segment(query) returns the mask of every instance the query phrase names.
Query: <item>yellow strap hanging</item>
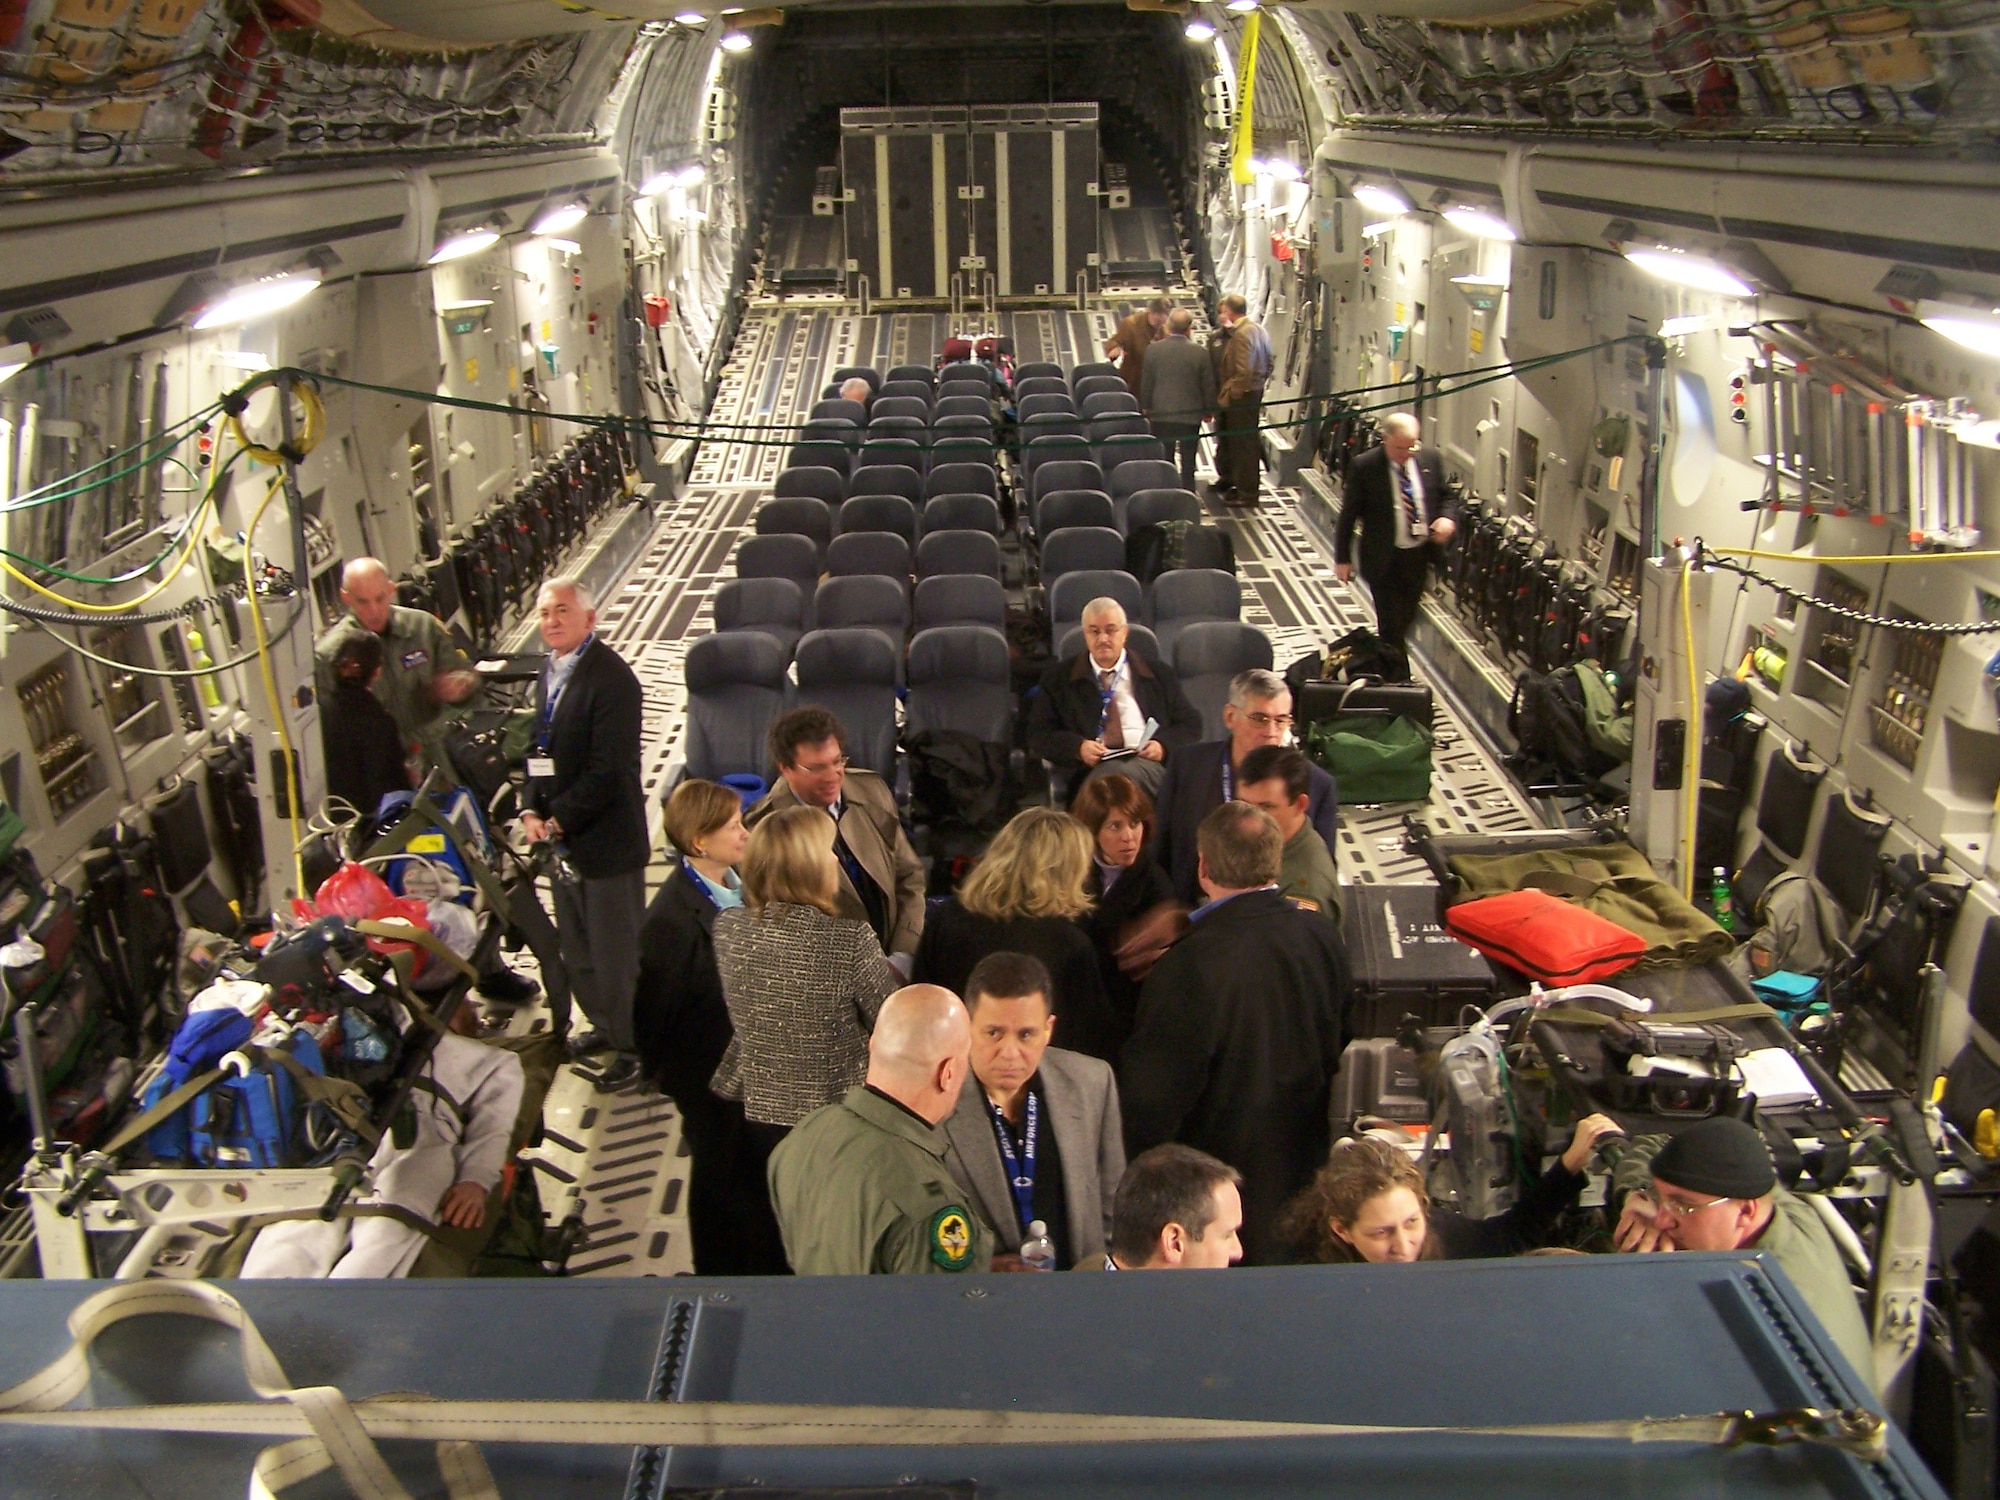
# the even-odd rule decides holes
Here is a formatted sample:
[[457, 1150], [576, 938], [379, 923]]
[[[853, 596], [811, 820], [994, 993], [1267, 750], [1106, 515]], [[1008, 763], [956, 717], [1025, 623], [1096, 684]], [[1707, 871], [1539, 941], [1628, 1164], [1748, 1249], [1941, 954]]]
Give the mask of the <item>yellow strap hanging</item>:
[[1254, 90], [1259, 44], [1261, 12], [1251, 12], [1243, 28], [1238, 69], [1236, 111], [1232, 135], [1232, 176], [1235, 183], [1248, 185], [1255, 180], [1251, 164], [1254, 141]]

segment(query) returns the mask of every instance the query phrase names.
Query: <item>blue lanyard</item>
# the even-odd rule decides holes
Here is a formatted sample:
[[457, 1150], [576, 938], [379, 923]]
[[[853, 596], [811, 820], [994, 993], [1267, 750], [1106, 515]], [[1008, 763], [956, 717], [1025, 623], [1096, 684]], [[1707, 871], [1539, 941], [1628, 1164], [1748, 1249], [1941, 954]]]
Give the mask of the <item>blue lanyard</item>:
[[546, 753], [551, 733], [553, 716], [561, 696], [566, 690], [580, 664], [580, 656], [594, 640], [593, 630], [576, 649], [576, 656], [569, 673], [560, 686], [555, 686], [551, 681], [553, 674], [553, 657], [550, 662], [549, 676], [544, 678], [545, 698], [538, 729], [537, 749]]
[[1221, 768], [1222, 778], [1222, 802], [1227, 803], [1233, 801], [1234, 777], [1229, 751], [1229, 747], [1225, 746], [1225, 752]]
[[720, 910], [720, 905], [705, 879], [693, 867], [690, 861], [684, 856], [680, 861], [685, 877], [713, 908]]
[[1024, 1230], [1036, 1217], [1033, 1208], [1033, 1191], [1036, 1175], [1039, 1110], [1037, 1093], [1031, 1088], [1028, 1092], [1025, 1121], [1024, 1153], [1017, 1154], [1003, 1112], [988, 1099], [988, 1104], [1004, 1166], [1014, 1198], [1021, 1225]]

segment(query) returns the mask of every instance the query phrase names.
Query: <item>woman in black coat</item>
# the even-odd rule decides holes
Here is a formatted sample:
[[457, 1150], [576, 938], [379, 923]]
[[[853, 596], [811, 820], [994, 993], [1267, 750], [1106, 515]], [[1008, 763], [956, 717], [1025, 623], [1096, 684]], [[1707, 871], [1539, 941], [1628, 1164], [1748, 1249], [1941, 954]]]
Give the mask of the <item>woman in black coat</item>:
[[961, 996], [973, 968], [989, 953], [1012, 950], [1038, 958], [1049, 970], [1055, 993], [1049, 997], [1056, 1019], [1055, 1042], [1068, 1049], [1112, 1062], [1117, 1041], [1116, 1021], [1106, 1000], [1096, 955], [1081, 922], [1092, 908], [1084, 886], [1090, 871], [1089, 843], [1081, 828], [1062, 812], [1033, 807], [1018, 814], [1002, 829], [951, 900], [928, 914], [913, 965], [912, 981], [938, 984]]
[[359, 814], [363, 830], [372, 828], [378, 807], [385, 795], [411, 789], [406, 749], [395, 719], [370, 689], [383, 668], [383, 648], [380, 638], [372, 633], [355, 633], [342, 641], [330, 663], [336, 690], [322, 703], [321, 725], [328, 794], [347, 802]]
[[640, 963], [634, 1010], [635, 1035], [646, 1072], [676, 1104], [690, 1152], [687, 1197], [694, 1265], [700, 1275], [746, 1273], [735, 1231], [741, 1109], [713, 1095], [708, 1085], [733, 1034], [716, 966], [712, 933], [719, 912], [743, 904], [735, 869], [748, 842], [736, 793], [709, 781], [684, 780], [665, 805], [666, 832], [680, 856], [652, 901], [640, 933]]
[[1153, 962], [1185, 927], [1185, 907], [1176, 900], [1170, 877], [1154, 860], [1151, 842], [1155, 808], [1148, 794], [1128, 777], [1112, 774], [1087, 781], [1071, 804], [1070, 815], [1084, 826], [1092, 841], [1093, 863], [1085, 886], [1097, 905], [1083, 925], [1096, 950], [1103, 984], [1115, 1021], [1119, 1046], [1132, 1028], [1141, 984]]

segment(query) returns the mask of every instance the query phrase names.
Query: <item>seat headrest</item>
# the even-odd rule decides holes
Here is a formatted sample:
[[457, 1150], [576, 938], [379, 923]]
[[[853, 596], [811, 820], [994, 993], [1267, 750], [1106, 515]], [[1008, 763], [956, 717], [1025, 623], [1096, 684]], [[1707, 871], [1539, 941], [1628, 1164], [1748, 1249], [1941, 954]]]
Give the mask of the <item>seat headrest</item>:
[[1191, 625], [1182, 630], [1175, 642], [1175, 666], [1180, 677], [1214, 674], [1233, 674], [1255, 667], [1270, 669], [1274, 658], [1271, 643], [1261, 630], [1243, 623], [1228, 621], [1206, 621]]
[[787, 663], [785, 651], [776, 639], [756, 631], [729, 631], [706, 636], [691, 645], [685, 663], [685, 680], [690, 693], [732, 686], [756, 686], [777, 689], [783, 684]]
[[873, 685], [894, 686], [896, 679], [896, 654], [893, 646], [879, 630], [864, 628], [830, 628], [810, 632], [800, 639], [795, 655], [801, 686]]
[[957, 625], [935, 627], [918, 632], [910, 642], [908, 668], [911, 687], [942, 681], [966, 679], [1005, 686], [1010, 682], [1009, 651], [1005, 635], [989, 626]]

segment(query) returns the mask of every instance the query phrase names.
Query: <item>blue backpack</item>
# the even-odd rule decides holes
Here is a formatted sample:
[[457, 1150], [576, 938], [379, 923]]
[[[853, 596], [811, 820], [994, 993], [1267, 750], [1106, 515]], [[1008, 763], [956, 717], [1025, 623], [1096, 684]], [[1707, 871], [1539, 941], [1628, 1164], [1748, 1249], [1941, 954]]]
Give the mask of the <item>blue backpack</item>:
[[[294, 1067], [310, 1075], [324, 1076], [324, 1065], [314, 1037], [302, 1030], [293, 1030], [275, 1050], [245, 1046], [239, 1053], [249, 1061], [248, 1071], [223, 1059], [229, 1072], [146, 1133], [147, 1147], [157, 1159], [188, 1165], [240, 1169], [283, 1167], [294, 1163], [302, 1137], [307, 1101]], [[173, 1081], [164, 1074], [156, 1077], [143, 1094], [141, 1107], [151, 1109], [173, 1090]]]

